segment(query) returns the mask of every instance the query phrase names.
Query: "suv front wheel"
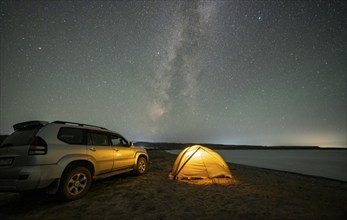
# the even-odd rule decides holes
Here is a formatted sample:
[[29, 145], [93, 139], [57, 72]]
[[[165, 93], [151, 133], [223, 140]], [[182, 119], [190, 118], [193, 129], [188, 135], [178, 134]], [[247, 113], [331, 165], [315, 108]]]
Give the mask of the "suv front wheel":
[[75, 200], [80, 198], [84, 196], [88, 191], [91, 185], [92, 180], [90, 171], [87, 168], [83, 167], [71, 167], [73, 168], [68, 168], [63, 174], [61, 180], [59, 190], [59, 196], [64, 200]]
[[137, 160], [136, 170], [135, 170], [137, 175], [141, 175], [145, 173], [147, 170], [147, 160], [143, 157], [139, 157], [138, 162]]

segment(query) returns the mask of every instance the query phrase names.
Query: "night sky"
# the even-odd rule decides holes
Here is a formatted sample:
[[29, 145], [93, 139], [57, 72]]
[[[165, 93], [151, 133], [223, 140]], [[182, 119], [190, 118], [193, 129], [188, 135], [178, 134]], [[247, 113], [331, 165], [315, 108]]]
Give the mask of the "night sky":
[[234, 144], [346, 146], [346, 84], [347, 62], [347, 1], [240, 1], [182, 2], [154, 1], [150, 2], [134, 1], [1, 1], [1, 71], [0, 134], [11, 134], [13, 124], [30, 120], [64, 120], [98, 125], [120, 132], [133, 141], [185, 142]]

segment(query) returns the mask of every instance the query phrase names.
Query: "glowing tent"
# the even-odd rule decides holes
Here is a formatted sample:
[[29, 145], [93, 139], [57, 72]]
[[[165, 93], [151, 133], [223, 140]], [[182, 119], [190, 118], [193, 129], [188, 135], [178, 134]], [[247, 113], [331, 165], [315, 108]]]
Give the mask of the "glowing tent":
[[232, 176], [227, 165], [221, 156], [216, 152], [208, 148], [198, 145], [194, 145], [183, 150], [178, 156], [175, 161], [169, 176], [170, 179], [175, 180], [183, 181], [191, 183], [200, 184], [208, 184], [212, 183], [225, 184], [229, 184], [233, 182]]

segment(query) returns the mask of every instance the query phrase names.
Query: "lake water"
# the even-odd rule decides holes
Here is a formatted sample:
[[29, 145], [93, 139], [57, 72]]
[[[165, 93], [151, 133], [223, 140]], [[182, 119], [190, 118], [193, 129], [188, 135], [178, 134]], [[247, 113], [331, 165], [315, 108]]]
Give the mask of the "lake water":
[[[286, 171], [316, 176], [325, 177], [338, 180], [347, 181], [347, 150], [216, 150], [224, 159], [227, 162], [271, 169]], [[178, 154], [182, 151], [180, 150], [168, 150], [169, 153]]]

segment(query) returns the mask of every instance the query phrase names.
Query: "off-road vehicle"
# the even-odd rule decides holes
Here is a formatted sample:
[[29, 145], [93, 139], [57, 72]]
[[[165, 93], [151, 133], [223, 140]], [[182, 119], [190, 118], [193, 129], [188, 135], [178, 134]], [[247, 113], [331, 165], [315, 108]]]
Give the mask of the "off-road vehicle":
[[140, 175], [146, 172], [149, 159], [146, 150], [135, 146], [120, 134], [102, 127], [78, 123], [61, 121], [55, 121], [50, 123], [45, 121], [29, 121], [13, 125], [15, 131], [4, 140], [0, 147], [0, 191], [11, 192], [24, 192], [41, 189], [44, 189], [47, 193], [56, 194], [61, 198], [67, 200], [74, 200], [80, 198], [86, 194], [91, 186], [92, 180], [96, 180], [118, 174], [132, 171], [137, 174]]

